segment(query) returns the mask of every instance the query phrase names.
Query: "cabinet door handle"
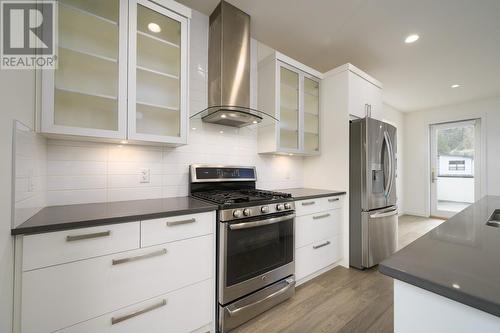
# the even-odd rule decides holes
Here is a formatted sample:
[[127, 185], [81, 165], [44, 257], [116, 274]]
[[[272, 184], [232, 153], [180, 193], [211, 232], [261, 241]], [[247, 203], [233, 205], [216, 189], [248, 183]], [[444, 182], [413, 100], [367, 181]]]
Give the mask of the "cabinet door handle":
[[329, 217], [331, 214], [327, 213], [322, 215], [313, 216], [313, 219], [320, 219]]
[[301, 205], [304, 206], [314, 205], [315, 203], [315, 201], [309, 201], [307, 202], [302, 202]]
[[330, 241], [325, 241], [327, 242], [318, 245], [314, 245], [313, 248], [314, 249], [318, 249], [325, 246], [330, 245]]
[[146, 308], [139, 310], [136, 311], [126, 315], [118, 317], [112, 317], [111, 320], [111, 324], [114, 325], [140, 315], [146, 313], [164, 306], [167, 304], [167, 300], [163, 298], [163, 300], [156, 304], [150, 306]]
[[181, 224], [195, 223], [196, 221], [195, 217], [190, 219], [176, 221], [172, 221], [166, 222], [166, 225], [170, 227], [170, 226], [183, 225]]
[[117, 265], [136, 261], [150, 258], [158, 256], [164, 255], [168, 252], [167, 251], [166, 249], [162, 249], [157, 251], [142, 255], [131, 257], [119, 259], [113, 259], [112, 261], [112, 265]]
[[65, 238], [67, 242], [71, 242], [81, 240], [97, 238], [105, 237], [110, 236], [111, 232], [111, 231], [108, 230], [108, 231], [93, 233], [77, 235], [71, 236], [73, 235], [69, 235]]
[[338, 198], [331, 198], [327, 200], [329, 201], [327, 202], [333, 202], [341, 200]]

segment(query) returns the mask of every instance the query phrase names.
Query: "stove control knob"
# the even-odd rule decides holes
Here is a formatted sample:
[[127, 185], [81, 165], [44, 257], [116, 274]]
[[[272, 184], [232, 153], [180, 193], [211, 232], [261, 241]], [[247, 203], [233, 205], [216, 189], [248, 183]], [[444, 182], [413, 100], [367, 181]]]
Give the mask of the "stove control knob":
[[233, 213], [233, 217], [238, 218], [240, 218], [242, 215], [242, 211], [238, 209], [236, 210], [234, 210]]
[[243, 215], [246, 216], [250, 216], [251, 214], [251, 210], [247, 208], [243, 210]]
[[289, 210], [290, 208], [291, 210], [291, 204], [289, 203], [285, 203], [284, 205], [285, 209]]
[[261, 213], [265, 213], [264, 214], [269, 212], [269, 207], [267, 206], [262, 206], [261, 209]]
[[277, 210], [280, 211], [284, 209], [285, 208], [283, 204], [277, 204], [276, 207]]

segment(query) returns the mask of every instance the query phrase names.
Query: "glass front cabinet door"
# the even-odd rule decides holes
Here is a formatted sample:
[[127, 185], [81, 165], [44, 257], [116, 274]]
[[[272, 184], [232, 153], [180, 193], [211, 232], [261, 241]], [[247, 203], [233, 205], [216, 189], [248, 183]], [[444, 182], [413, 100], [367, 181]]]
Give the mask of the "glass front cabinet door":
[[187, 19], [156, 4], [148, 1], [139, 0], [130, 4], [129, 41], [129, 97], [128, 101], [129, 115], [128, 135], [133, 140], [179, 143], [186, 143], [187, 119], [187, 61], [187, 30]]
[[106, 0], [58, 0], [58, 67], [54, 70], [41, 70], [41, 133], [108, 139], [157, 142], [176, 145], [186, 143], [187, 117], [187, 32], [188, 18], [150, 1]]
[[[314, 155], [320, 153], [320, 81], [318, 73], [299, 63], [277, 52], [261, 61], [258, 67], [258, 106], [261, 110], [272, 114], [280, 122], [269, 124], [259, 127], [259, 153], [270, 154], [281, 154]], [[308, 69], [314, 74], [311, 74]]]

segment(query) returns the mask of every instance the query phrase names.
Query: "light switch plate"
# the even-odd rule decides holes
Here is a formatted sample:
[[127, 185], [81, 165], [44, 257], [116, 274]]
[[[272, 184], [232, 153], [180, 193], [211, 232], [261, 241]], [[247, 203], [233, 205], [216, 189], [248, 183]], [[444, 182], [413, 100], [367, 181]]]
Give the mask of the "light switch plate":
[[140, 183], [150, 183], [150, 169], [141, 169], [140, 172]]

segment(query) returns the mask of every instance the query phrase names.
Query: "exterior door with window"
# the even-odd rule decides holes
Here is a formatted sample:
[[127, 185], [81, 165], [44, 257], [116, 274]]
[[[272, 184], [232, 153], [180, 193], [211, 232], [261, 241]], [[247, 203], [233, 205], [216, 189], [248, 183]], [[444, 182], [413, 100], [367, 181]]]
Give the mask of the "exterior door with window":
[[430, 167], [431, 183], [431, 216], [437, 217], [448, 218], [466, 208], [472, 203], [478, 199], [478, 178], [479, 170], [478, 161], [480, 137], [477, 133], [479, 129], [479, 120], [464, 121], [430, 125], [431, 163]]

